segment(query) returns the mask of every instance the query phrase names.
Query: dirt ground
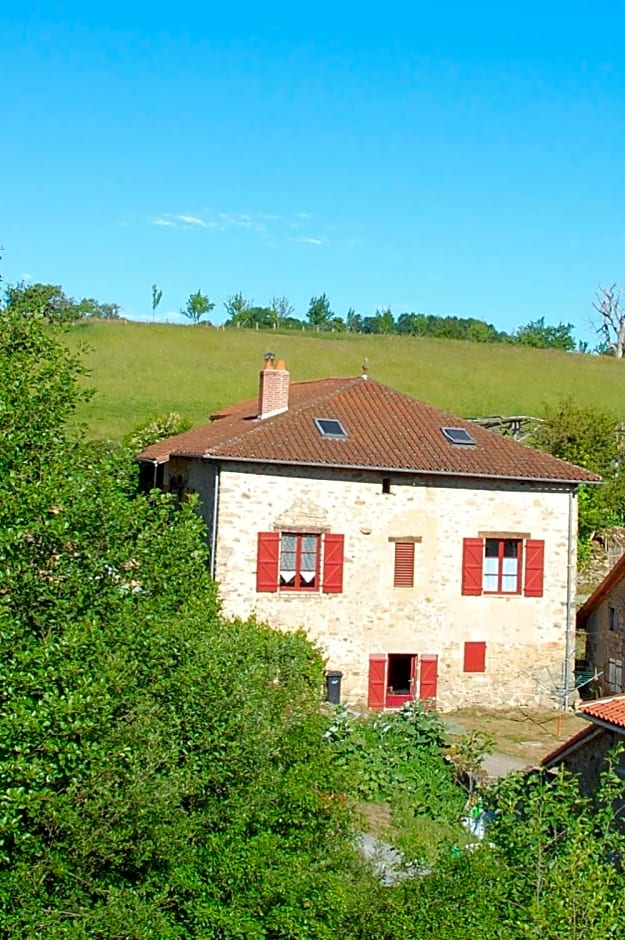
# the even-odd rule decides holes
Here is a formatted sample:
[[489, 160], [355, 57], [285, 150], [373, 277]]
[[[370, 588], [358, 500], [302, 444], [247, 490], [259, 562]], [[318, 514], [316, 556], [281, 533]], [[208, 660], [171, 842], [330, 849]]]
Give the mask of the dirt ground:
[[586, 725], [586, 721], [572, 713], [558, 714], [552, 711], [538, 711], [521, 707], [502, 710], [493, 710], [475, 707], [470, 707], [441, 715], [451, 736], [473, 730], [479, 730], [489, 735], [495, 742], [494, 751], [520, 758], [530, 763], [537, 763], [546, 754]]

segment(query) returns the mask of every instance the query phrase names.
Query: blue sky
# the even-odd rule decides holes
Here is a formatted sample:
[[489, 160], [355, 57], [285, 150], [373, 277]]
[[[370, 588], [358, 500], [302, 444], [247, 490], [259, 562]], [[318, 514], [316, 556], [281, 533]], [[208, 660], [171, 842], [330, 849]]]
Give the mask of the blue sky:
[[8, 1], [0, 10], [3, 145], [0, 151], [0, 236], [3, 278], [61, 283], [68, 294], [121, 303], [128, 317], [151, 319], [151, 286], [155, 281], [165, 292], [158, 313], [172, 320], [190, 292], [200, 289], [216, 302], [213, 321], [223, 319], [223, 300], [238, 290], [259, 304], [285, 294], [303, 318], [311, 296], [326, 292], [337, 315], [353, 306], [365, 316], [388, 304], [396, 314], [406, 311], [480, 317], [507, 331], [543, 315], [549, 323], [573, 322], [577, 336], [589, 336], [595, 285], [625, 279], [625, 67], [621, 50], [625, 11], [621, 3], [496, 3], [299, 4], [121, 3], [34, 2], [26, 5]]

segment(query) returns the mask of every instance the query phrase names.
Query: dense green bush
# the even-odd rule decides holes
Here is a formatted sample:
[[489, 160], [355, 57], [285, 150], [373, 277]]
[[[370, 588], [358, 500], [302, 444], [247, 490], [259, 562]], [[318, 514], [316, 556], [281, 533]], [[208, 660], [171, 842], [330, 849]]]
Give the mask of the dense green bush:
[[324, 662], [303, 634], [284, 635], [254, 623], [224, 622], [208, 572], [204, 531], [192, 501], [181, 505], [165, 494], [137, 495], [130, 454], [90, 448], [66, 434], [65, 422], [73, 407], [80, 366], [38, 319], [0, 313], [0, 414], [5, 438], [0, 485], [0, 935], [15, 938], [273, 937], [305, 935], [324, 938], [343, 916], [353, 851], [345, 834], [349, 816], [336, 794], [342, 788], [323, 735], [327, 723], [318, 709]]

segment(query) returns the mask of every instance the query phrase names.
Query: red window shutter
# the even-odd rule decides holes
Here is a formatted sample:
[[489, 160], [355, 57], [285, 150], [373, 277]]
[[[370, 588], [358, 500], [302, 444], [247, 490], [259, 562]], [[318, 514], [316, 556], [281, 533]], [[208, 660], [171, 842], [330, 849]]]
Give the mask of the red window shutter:
[[385, 654], [372, 654], [369, 659], [369, 676], [368, 699], [368, 707], [371, 709], [379, 710], [384, 708], [386, 695], [386, 670], [387, 658]]
[[484, 540], [481, 538], [464, 538], [463, 543], [462, 586], [462, 595], [482, 595], [482, 580], [484, 545]]
[[414, 587], [414, 560], [415, 554], [414, 543], [400, 542], [395, 542], [394, 586], [398, 587]]
[[276, 532], [259, 532], [258, 537], [257, 566], [257, 575], [256, 588], [257, 592], [277, 592], [280, 549], [280, 534]]
[[324, 549], [323, 572], [322, 589], [324, 593], [342, 593], [343, 587], [344, 536], [341, 534], [326, 534], [324, 541]]
[[422, 654], [420, 660], [420, 671], [419, 698], [422, 700], [435, 700], [437, 693], [437, 672], [438, 656], [435, 654]]
[[529, 596], [539, 597], [543, 596], [544, 567], [544, 540], [536, 540], [528, 539], [525, 544], [525, 564], [524, 595]]
[[485, 672], [486, 643], [481, 641], [469, 641], [464, 643], [464, 672]]

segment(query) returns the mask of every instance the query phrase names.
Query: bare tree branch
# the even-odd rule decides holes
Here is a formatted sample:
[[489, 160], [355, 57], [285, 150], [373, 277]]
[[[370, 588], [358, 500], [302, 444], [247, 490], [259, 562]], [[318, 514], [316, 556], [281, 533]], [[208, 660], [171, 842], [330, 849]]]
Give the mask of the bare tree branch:
[[602, 335], [606, 346], [613, 351], [615, 358], [623, 358], [625, 347], [625, 306], [623, 302], [625, 294], [625, 287], [614, 283], [608, 287], [599, 286], [596, 291], [593, 306], [600, 316], [601, 320], [596, 332]]

